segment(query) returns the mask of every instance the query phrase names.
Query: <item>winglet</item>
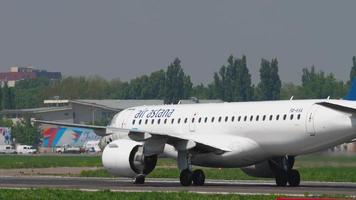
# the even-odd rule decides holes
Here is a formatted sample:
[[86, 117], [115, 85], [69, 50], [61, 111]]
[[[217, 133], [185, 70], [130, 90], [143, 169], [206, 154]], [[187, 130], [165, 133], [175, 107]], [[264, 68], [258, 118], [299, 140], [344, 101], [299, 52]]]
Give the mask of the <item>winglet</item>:
[[356, 78], [354, 78], [351, 83], [351, 86], [348, 93], [344, 98], [344, 100], [356, 101]]

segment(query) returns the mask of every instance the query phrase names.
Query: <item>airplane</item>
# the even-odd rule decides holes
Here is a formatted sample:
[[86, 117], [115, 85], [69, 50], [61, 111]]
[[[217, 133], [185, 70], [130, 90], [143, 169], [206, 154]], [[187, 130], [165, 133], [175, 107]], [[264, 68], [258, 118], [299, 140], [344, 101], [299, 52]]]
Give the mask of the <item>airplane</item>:
[[115, 115], [109, 126], [98, 126], [35, 120], [36, 123], [93, 129], [97, 134], [103, 136], [100, 142], [101, 147], [103, 148], [102, 159], [103, 166], [113, 175], [133, 178], [135, 184], [144, 184], [146, 176], [154, 170], [159, 156], [164, 155], [176, 159], [180, 174], [180, 183], [184, 186], [196, 185], [201, 187], [205, 182], [205, 175], [202, 169], [192, 170], [192, 166], [223, 168], [240, 168], [248, 175], [257, 177], [274, 178], [277, 186], [288, 186], [296, 187], [300, 185], [300, 173], [293, 168], [296, 156], [317, 152], [343, 143], [352, 141], [356, 136], [356, 83], [355, 79], [346, 99], [335, 100], [331, 99], [263, 101], [250, 102], [168, 105], [139, 106], [126, 109]]

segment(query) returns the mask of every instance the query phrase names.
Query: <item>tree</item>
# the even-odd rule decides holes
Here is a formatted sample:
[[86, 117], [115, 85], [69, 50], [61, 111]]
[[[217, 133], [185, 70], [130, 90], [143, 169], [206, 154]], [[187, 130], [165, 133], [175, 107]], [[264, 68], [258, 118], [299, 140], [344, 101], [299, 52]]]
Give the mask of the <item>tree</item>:
[[171, 104], [171, 103], [175, 104], [179, 102], [179, 100], [190, 97], [189, 96], [192, 88], [192, 84], [189, 76], [185, 75], [185, 74], [181, 66], [181, 61], [177, 58], [176, 58], [173, 63], [171, 63], [168, 67], [166, 72], [165, 87], [165, 93], [164, 102], [167, 104]]
[[353, 56], [352, 60], [353, 62], [353, 66], [351, 67], [350, 76], [350, 82], [352, 82], [352, 81], [356, 76], [356, 56]]
[[17, 82], [14, 88], [8, 88], [12, 91], [10, 91], [11, 96], [10, 94], [11, 101], [13, 105], [10, 107], [23, 108], [31, 108], [38, 107], [42, 105], [43, 100], [47, 98], [46, 94], [46, 90], [50, 85], [50, 80], [49, 80], [45, 78], [36, 78], [38, 79], [22, 80]]
[[220, 67], [219, 73], [214, 73], [214, 80], [213, 85], [210, 87], [213, 88], [215, 97], [219, 98], [225, 101], [231, 102], [232, 101], [245, 101], [252, 100], [253, 96], [253, 89], [251, 85], [251, 76], [248, 70], [246, 61], [246, 57], [244, 56], [240, 59], [235, 59], [231, 54], [228, 59], [228, 65]]
[[37, 126], [32, 125], [30, 119], [30, 117], [26, 117], [21, 121], [16, 123], [12, 128], [12, 137], [15, 138], [16, 143], [22, 144], [25, 145], [30, 145], [37, 146], [40, 142], [40, 133]]
[[271, 63], [267, 60], [263, 59], [261, 60], [260, 75], [260, 82], [258, 86], [259, 88], [259, 93], [260, 97], [258, 97], [262, 100], [276, 100], [280, 99], [281, 81], [278, 74], [278, 63], [277, 59], [272, 59]]
[[13, 93], [11, 89], [12, 88], [9, 88], [7, 83], [5, 81], [5, 84], [2, 90], [2, 103], [3, 109], [12, 109], [13, 107]]
[[197, 98], [200, 99], [207, 99], [211, 98], [210, 96], [210, 92], [211, 88], [207, 87], [205, 87], [202, 83], [197, 85], [192, 88], [192, 96]]
[[163, 99], [165, 95], [165, 85], [166, 73], [164, 70], [160, 70], [152, 73], [151, 74], [149, 78], [149, 84], [150, 94], [151, 94], [150, 98], [155, 99]]
[[333, 74], [331, 73], [327, 75], [322, 71], [316, 72], [315, 68], [313, 65], [309, 71], [308, 67], [303, 69], [302, 82], [302, 88], [303, 98], [315, 99], [324, 98], [330, 96], [334, 98], [339, 98], [344, 96], [346, 92], [346, 85], [341, 81], [337, 81]]

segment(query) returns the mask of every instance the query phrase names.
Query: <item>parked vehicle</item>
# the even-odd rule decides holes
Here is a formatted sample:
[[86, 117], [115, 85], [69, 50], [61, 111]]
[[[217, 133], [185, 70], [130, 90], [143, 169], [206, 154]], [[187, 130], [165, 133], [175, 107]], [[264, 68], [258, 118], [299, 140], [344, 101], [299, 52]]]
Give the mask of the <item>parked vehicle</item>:
[[0, 145], [0, 153], [3, 154], [16, 154], [16, 151], [12, 145]]
[[60, 153], [58, 154], [65, 153], [71, 153], [75, 154], [78, 153], [76, 154], [84, 153], [85, 151], [84, 149], [80, 147], [76, 147], [68, 145], [67, 145], [60, 147], [56, 148], [56, 153]]
[[90, 140], [92, 141], [88, 141], [84, 143], [83, 147], [85, 150], [85, 152], [90, 153], [94, 153], [101, 152], [101, 150], [99, 146], [99, 142], [101, 141], [98, 140]]
[[27, 145], [18, 145], [17, 144], [16, 149], [17, 154], [33, 154], [37, 153], [37, 151], [33, 146]]

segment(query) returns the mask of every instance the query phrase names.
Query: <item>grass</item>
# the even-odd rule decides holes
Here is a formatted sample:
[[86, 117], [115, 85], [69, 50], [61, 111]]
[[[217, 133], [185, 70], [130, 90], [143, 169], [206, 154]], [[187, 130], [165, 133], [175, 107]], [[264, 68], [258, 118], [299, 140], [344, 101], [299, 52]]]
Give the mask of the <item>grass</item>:
[[181, 199], [202, 200], [210, 199], [245, 200], [254, 200], [258, 199], [265, 200], [273, 200], [278, 196], [272, 195], [252, 195], [220, 194], [201, 194], [182, 192], [113, 192], [109, 191], [87, 192], [75, 190], [44, 189], [28, 189], [22, 190], [4, 189], [0, 189], [0, 199], [13, 200], [29, 200], [33, 199], [40, 200], [45, 200], [49, 199], [54, 200], [60, 199], [83, 200], [94, 200], [98, 199], [102, 200], [107, 199], [117, 199], [134, 200], [145, 199], [149, 200], [166, 199]]
[[[287, 196], [268, 195], [251, 195], [229, 194], [203, 194], [184, 192], [113, 192], [108, 190], [100, 191], [83, 191], [75, 190], [53, 189], [22, 189], [24, 190], [16, 189], [0, 189], [0, 200], [33, 200], [31, 199], [40, 200], [45, 200], [49, 199], [54, 200], [64, 199], [77, 200], [99, 200], [112, 199], [135, 200], [139, 200], [143, 199], [148, 200], [158, 200], [162, 199], [179, 200], [183, 199], [196, 200], [218, 200], [222, 199], [231, 200], [274, 200], [278, 197], [285, 197]], [[334, 198], [347, 198], [347, 195], [339, 195], [331, 196], [327, 195], [323, 195], [319, 197]]]
[[57, 156], [43, 155], [39, 156], [27, 155], [0, 155], [0, 169], [27, 168], [36, 168], [59, 167], [98, 167], [102, 166], [101, 159], [99, 156], [75, 155], [77, 156], [66, 155], [64, 156]]

